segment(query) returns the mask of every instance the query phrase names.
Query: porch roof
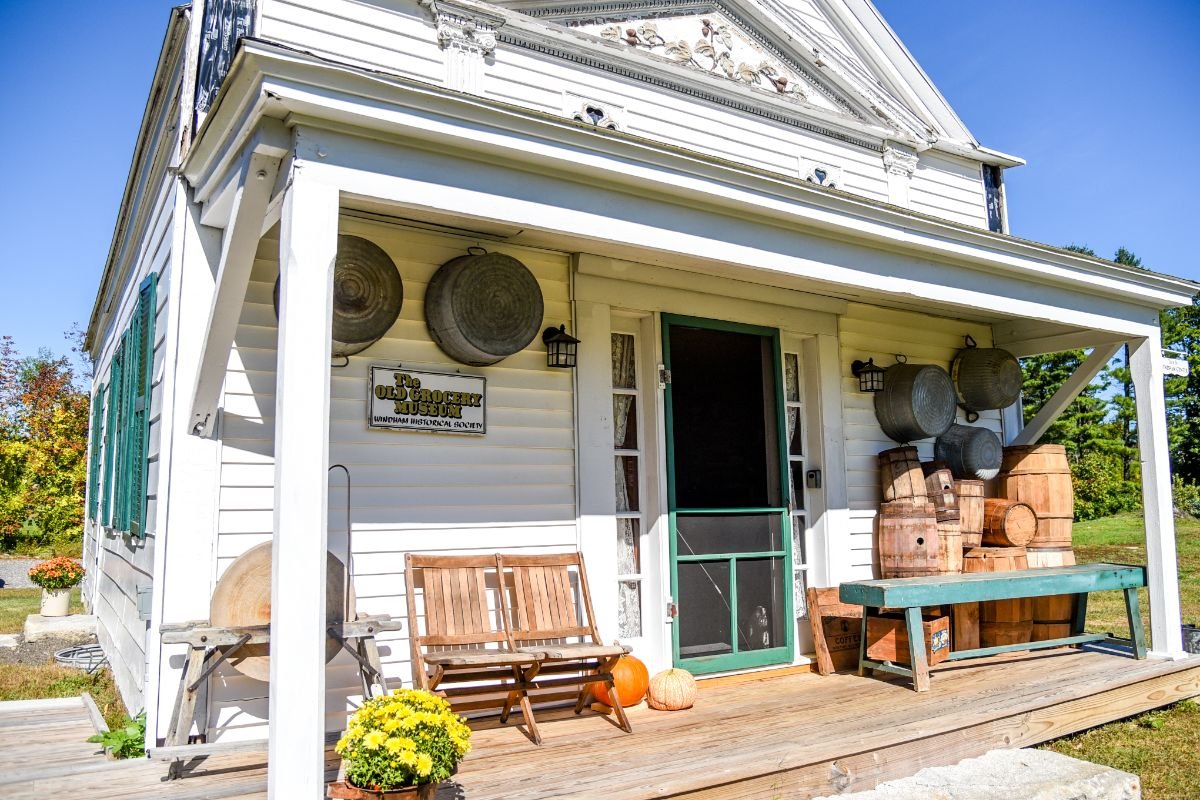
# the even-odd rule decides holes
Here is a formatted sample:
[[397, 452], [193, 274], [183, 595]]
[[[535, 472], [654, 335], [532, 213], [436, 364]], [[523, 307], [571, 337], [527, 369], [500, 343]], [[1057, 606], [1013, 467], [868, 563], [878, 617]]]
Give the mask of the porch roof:
[[[1190, 303], [1200, 284], [961, 224], [617, 131], [601, 130], [572, 120], [351, 65], [266, 42], [244, 40], [217, 107], [211, 112], [180, 169], [195, 189], [208, 223], [223, 227], [246, 148], [270, 130], [274, 139], [292, 134], [291, 159], [405, 180], [411, 192], [414, 169], [403, 175], [373, 148], [401, 145], [422, 151], [446, 182], [479, 194], [485, 177], [517, 173], [525, 187], [492, 184], [515, 202], [488, 204], [486, 215], [456, 195], [454, 204], [426, 196], [390, 196], [382, 183], [361, 179], [362, 194], [342, 186], [342, 205], [453, 226], [512, 242], [607, 255], [691, 271], [708, 272], [826, 296], [904, 307], [989, 322], [1037, 320], [1039, 330], [1011, 323], [998, 340], [1052, 339], [1093, 330], [1140, 336], [1158, 325], [1155, 310]], [[656, 205], [655, 226], [634, 217], [644, 206], [596, 231], [595, 205], [576, 196], [562, 199], [557, 220], [537, 215], [530, 204], [536, 189], [540, 200], [571, 190], [606, 200], [617, 195]], [[313, 140], [340, 137], [347, 143], [369, 137], [370, 144], [356, 149], [353, 162], [323, 151]], [[671, 229], [671, 241], [651, 237], [651, 230]], [[296, 136], [303, 129], [322, 136]]]

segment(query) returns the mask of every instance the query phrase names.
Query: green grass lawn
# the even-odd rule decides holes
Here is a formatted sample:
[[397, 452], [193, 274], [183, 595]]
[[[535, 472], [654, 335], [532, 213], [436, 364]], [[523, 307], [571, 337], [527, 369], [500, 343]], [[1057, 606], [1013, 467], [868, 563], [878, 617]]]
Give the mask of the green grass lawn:
[[[17, 633], [22, 631], [26, 616], [38, 612], [40, 606], [41, 588], [10, 589], [0, 589], [0, 633]], [[79, 587], [71, 590], [71, 600], [70, 613], [75, 614], [86, 613], [81, 601]]]
[[[1144, 800], [1190, 800], [1196, 797], [1195, 776], [1200, 773], [1200, 703], [1191, 700], [1044, 744], [1043, 748], [1137, 774], [1142, 778]], [[1077, 560], [1081, 563], [1104, 561], [1145, 565], [1144, 523], [1140, 515], [1127, 514], [1076, 524], [1072, 533]], [[1191, 622], [1200, 620], [1200, 520], [1177, 521], [1177, 547], [1183, 620]], [[1118, 592], [1103, 592], [1090, 595], [1086, 625], [1090, 631], [1124, 634], [1128, 631], [1122, 594]], [[1142, 615], [1149, 634], [1148, 600], [1142, 589]]]

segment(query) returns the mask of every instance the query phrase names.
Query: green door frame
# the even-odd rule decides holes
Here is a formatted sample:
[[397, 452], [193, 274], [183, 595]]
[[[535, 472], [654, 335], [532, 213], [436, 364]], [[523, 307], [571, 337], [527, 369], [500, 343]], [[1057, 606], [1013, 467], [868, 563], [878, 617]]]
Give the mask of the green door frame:
[[[793, 662], [795, 627], [791, 581], [792, 571], [792, 547], [789, 468], [786, 445], [786, 423], [780, 335], [778, 329], [739, 323], [663, 313], [661, 317], [664, 367], [671, 370], [670, 330], [673, 325], [755, 335], [770, 339], [775, 390], [777, 437], [781, 507], [721, 509], [677, 509], [675, 494], [675, 454], [672, 387], [669, 381], [665, 388], [665, 427], [669, 528], [670, 584], [672, 597], [678, 599], [678, 566], [681, 562], [726, 561], [730, 564], [731, 638], [732, 653], [713, 656], [680, 658], [678, 620], [672, 626], [672, 663], [696, 674], [717, 672]], [[782, 646], [742, 652], [738, 650], [737, 623], [737, 561], [783, 557], [784, 628], [785, 640]], [[679, 556], [677, 538], [677, 514], [688, 515], [776, 514], [780, 517], [782, 550], [774, 551]]]

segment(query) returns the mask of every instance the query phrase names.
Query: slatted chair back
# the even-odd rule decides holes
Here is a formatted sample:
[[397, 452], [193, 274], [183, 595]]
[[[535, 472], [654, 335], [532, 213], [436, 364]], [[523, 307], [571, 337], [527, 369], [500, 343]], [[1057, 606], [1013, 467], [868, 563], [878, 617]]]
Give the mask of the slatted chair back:
[[[511, 639], [497, 615], [502, 609], [489, 607], [488, 584], [497, 585], [497, 566], [495, 556], [427, 556], [406, 554], [407, 601], [410, 637], [414, 651], [414, 658], [419, 658], [418, 648], [461, 647], [483, 647], [493, 643], [511, 645]], [[423, 597], [423, 626], [419, 625], [417, 602], [418, 587]]]
[[[595, 627], [591, 601], [583, 560], [577, 552], [535, 555], [498, 554], [495, 558], [507, 591], [500, 592], [506, 620], [511, 624], [511, 633], [515, 643], [556, 640], [580, 637], [599, 644], [601, 640]], [[587, 622], [581, 621], [576, 600], [581, 599]], [[578, 599], [572, 579], [572, 570], [577, 575]]]

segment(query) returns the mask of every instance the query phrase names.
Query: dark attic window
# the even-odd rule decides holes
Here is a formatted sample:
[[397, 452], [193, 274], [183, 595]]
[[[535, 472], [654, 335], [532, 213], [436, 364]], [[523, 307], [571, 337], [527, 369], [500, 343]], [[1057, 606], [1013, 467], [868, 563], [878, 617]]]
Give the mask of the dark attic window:
[[984, 164], [982, 169], [985, 191], [989, 231], [1004, 233], [1002, 192], [1003, 182], [1002, 170], [997, 166]]
[[599, 105], [588, 103], [581, 110], [574, 113], [573, 118], [576, 120], [589, 123], [595, 126], [615, 130], [618, 128], [616, 122], [610, 118], [608, 113], [604, 107]]

